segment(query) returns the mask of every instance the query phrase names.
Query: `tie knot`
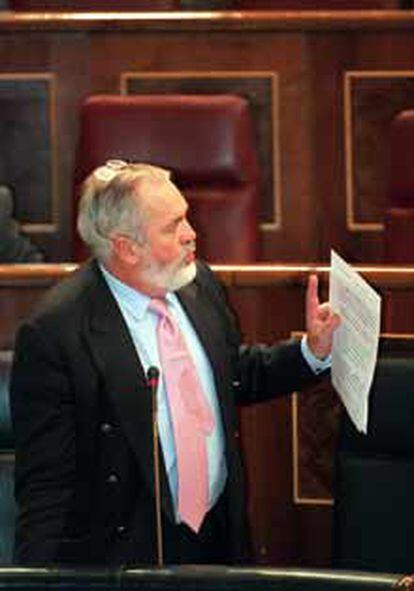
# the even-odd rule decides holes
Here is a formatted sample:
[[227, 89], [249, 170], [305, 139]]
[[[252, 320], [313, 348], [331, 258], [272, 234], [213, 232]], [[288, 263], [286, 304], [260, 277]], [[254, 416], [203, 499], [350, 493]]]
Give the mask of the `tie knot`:
[[163, 317], [167, 317], [170, 315], [169, 313], [167, 301], [164, 299], [156, 298], [152, 298], [150, 303], [149, 305], [149, 309], [157, 314], [158, 316]]

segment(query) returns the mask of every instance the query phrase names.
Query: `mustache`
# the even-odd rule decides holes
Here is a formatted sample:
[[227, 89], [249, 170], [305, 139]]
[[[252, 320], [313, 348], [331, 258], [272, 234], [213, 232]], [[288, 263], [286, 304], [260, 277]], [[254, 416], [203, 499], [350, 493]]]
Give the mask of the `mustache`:
[[183, 250], [182, 259], [184, 260], [188, 253], [189, 254], [190, 253], [195, 254], [196, 250], [196, 243], [197, 242], [193, 241], [183, 246]]

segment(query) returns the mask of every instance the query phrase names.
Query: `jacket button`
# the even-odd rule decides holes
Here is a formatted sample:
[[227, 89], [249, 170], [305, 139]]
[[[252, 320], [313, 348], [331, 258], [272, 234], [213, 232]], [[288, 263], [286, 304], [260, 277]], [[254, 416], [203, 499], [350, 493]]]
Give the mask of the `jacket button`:
[[240, 432], [239, 431], [235, 431], [234, 433], [234, 437], [235, 439], [239, 439], [240, 435]]
[[124, 534], [125, 533], [127, 528], [126, 527], [125, 525], [118, 525], [116, 528], [117, 533], [120, 535]]
[[116, 474], [112, 473], [107, 477], [107, 483], [111, 484], [115, 484], [119, 482], [119, 478]]
[[239, 388], [241, 384], [242, 383], [238, 380], [233, 380], [232, 384], [234, 388]]
[[104, 434], [108, 434], [112, 432], [113, 428], [113, 426], [109, 423], [102, 423], [100, 427], [102, 433]]

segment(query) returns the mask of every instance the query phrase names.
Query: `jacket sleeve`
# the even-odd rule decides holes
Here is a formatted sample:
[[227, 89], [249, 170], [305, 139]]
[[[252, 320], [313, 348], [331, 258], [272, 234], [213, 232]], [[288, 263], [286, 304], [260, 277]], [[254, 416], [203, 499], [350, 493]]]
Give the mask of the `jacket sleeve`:
[[299, 340], [295, 339], [279, 342], [271, 345], [257, 344], [243, 344], [237, 317], [229, 304], [225, 290], [208, 267], [204, 265], [201, 268], [201, 274], [204, 278], [204, 283], [214, 304], [220, 311], [233, 366], [233, 380], [237, 387], [235, 388], [236, 400], [239, 404], [248, 404], [273, 398], [278, 395], [290, 393], [322, 379], [313, 373], [302, 355]]
[[60, 353], [58, 344], [35, 324], [28, 324], [21, 328], [17, 340], [12, 370], [10, 393], [11, 414], [16, 449], [15, 492], [18, 508], [16, 531], [15, 558], [17, 562], [28, 564], [46, 564], [54, 561], [59, 541], [64, 535], [67, 515], [74, 500], [74, 485], [76, 465], [74, 401], [63, 357]]
[[273, 398], [279, 395], [293, 392], [320, 380], [323, 374], [315, 375], [306, 362], [300, 350], [300, 342], [293, 339], [289, 341], [283, 341], [271, 346], [264, 345], [240, 346], [238, 367], [239, 383], [239, 401], [244, 404]]

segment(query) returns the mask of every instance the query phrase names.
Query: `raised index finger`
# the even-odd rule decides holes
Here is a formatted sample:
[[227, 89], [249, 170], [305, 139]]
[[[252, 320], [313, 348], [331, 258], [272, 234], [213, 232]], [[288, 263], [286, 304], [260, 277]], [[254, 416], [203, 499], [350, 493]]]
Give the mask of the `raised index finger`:
[[309, 276], [306, 297], [306, 311], [307, 323], [311, 322], [317, 316], [317, 312], [319, 304], [318, 289], [318, 278], [316, 274], [312, 274]]

